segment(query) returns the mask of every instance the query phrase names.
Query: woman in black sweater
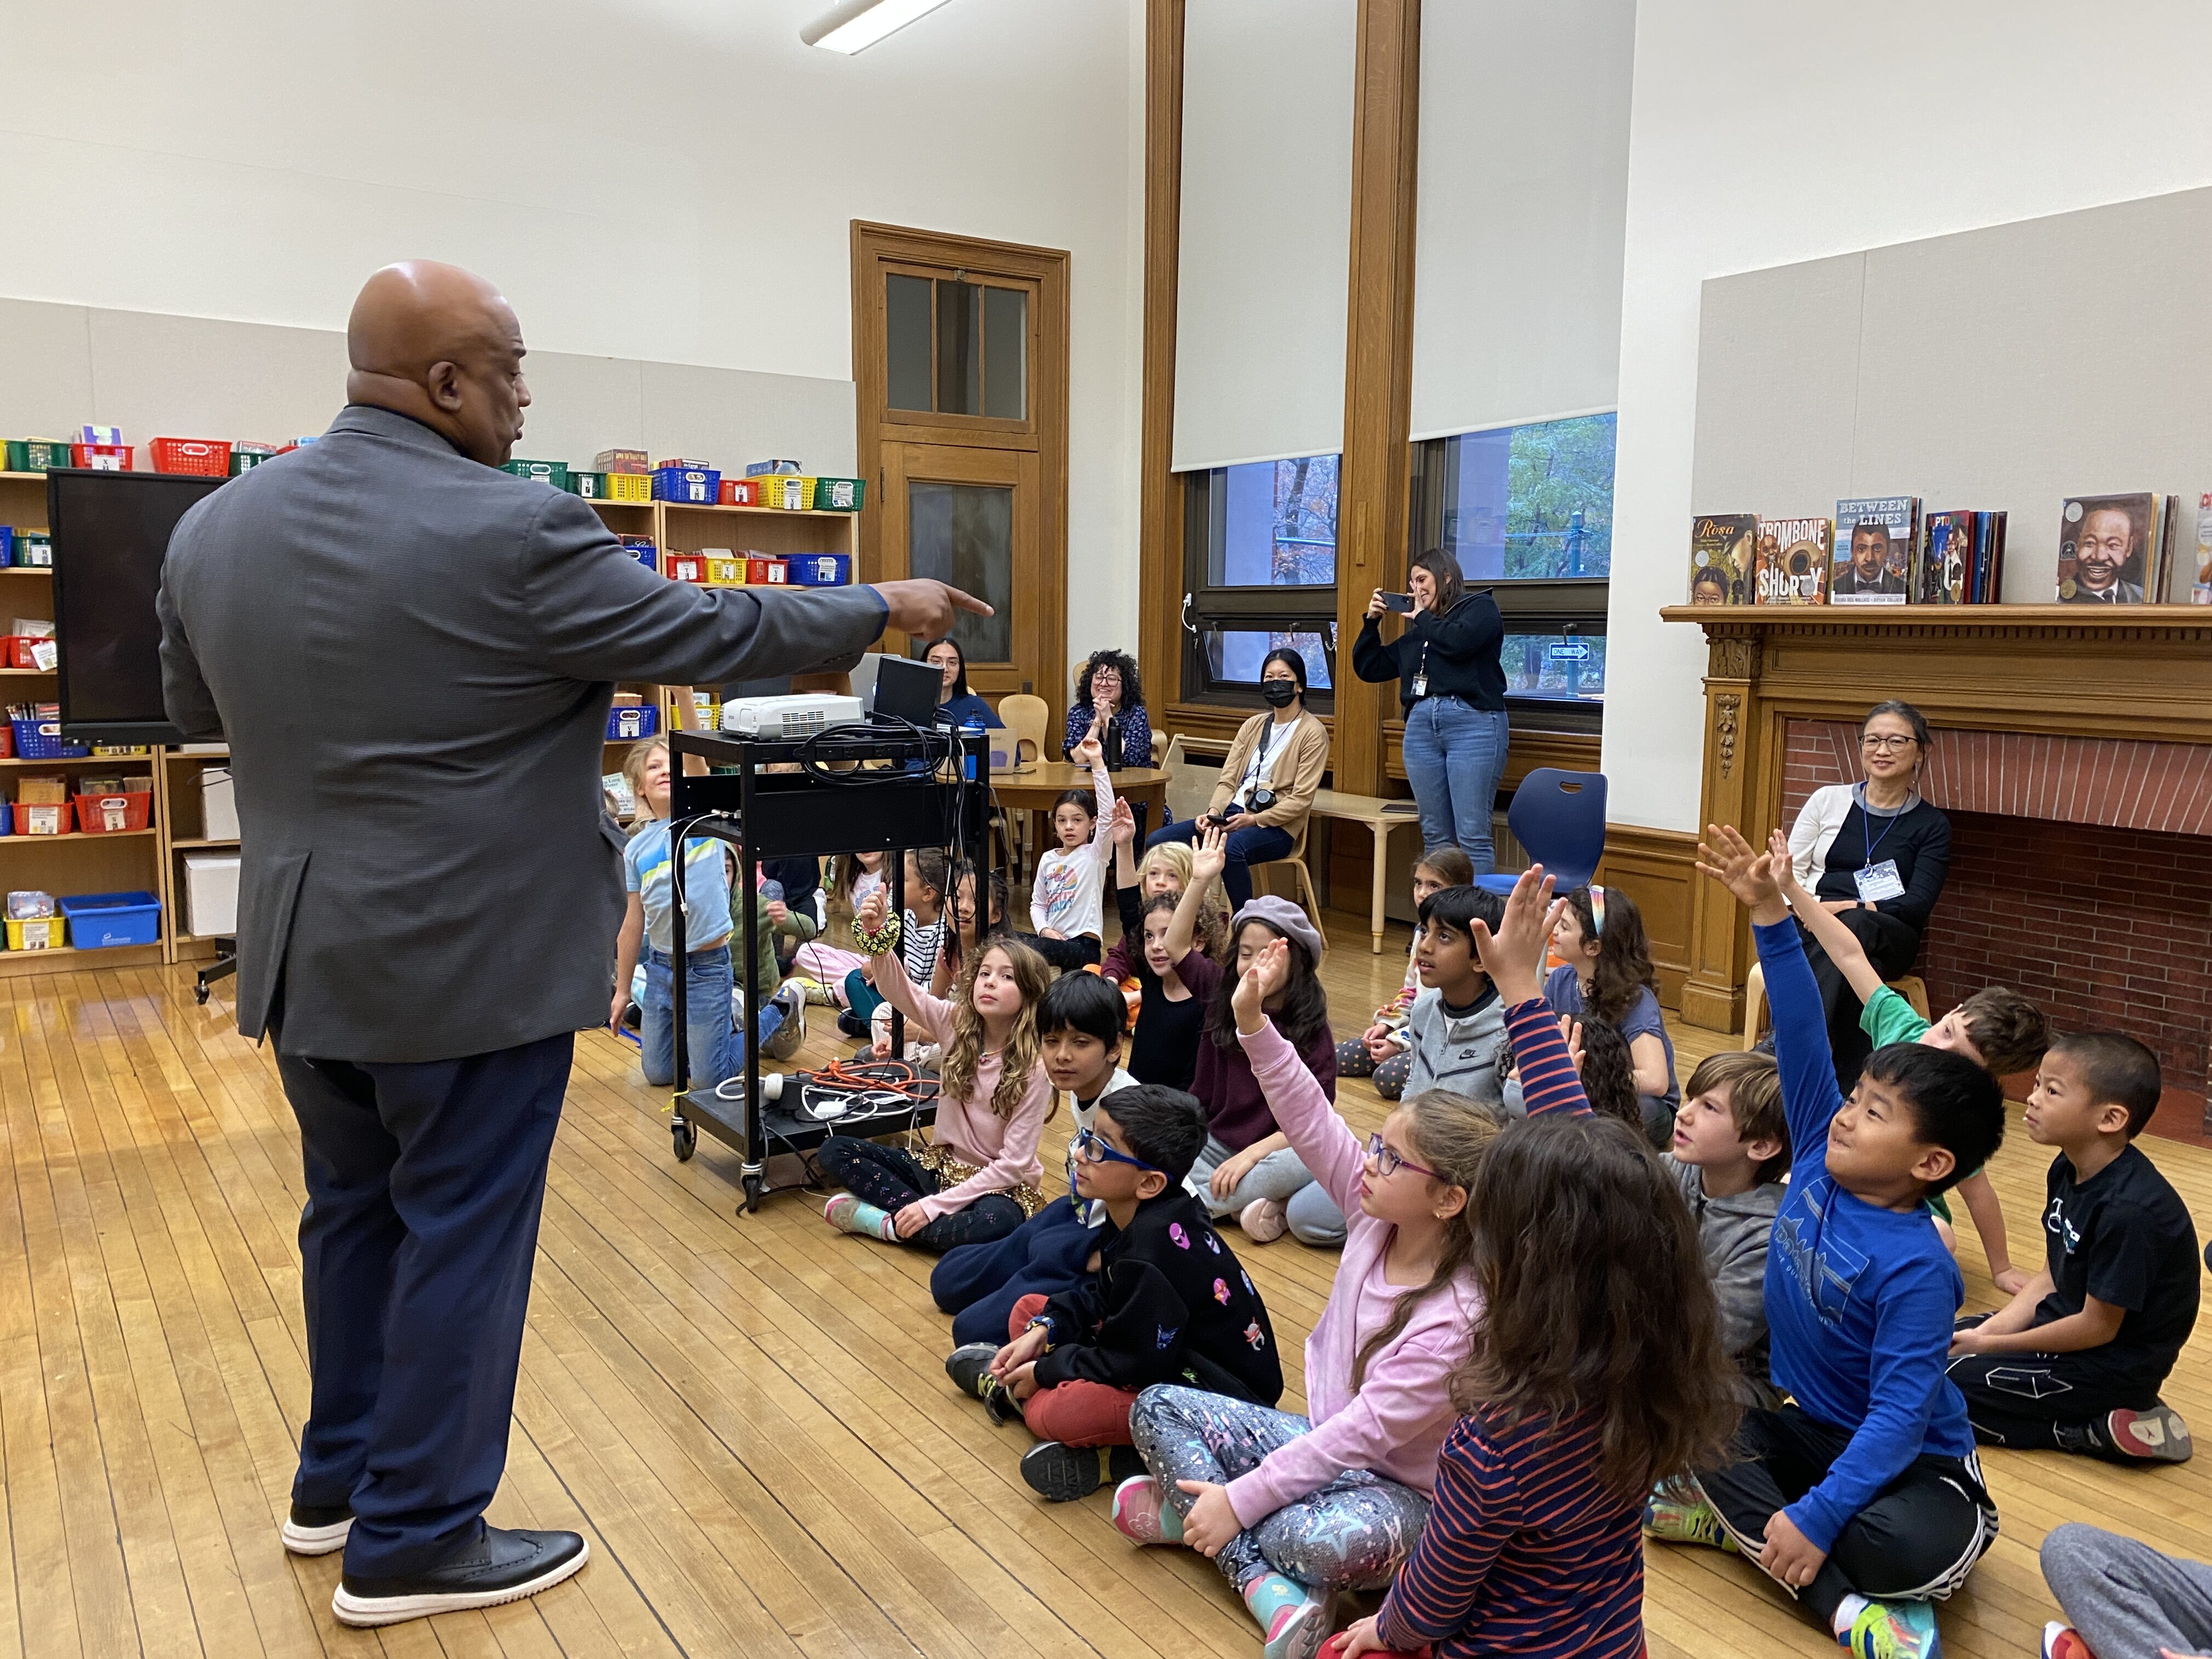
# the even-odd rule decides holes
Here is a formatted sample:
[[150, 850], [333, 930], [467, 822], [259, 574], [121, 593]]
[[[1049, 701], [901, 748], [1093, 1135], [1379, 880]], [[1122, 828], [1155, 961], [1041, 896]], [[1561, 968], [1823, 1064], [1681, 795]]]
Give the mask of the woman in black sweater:
[[1497, 605], [1486, 592], [1468, 592], [1455, 555], [1438, 547], [1416, 556], [1408, 574], [1414, 608], [1399, 640], [1385, 645], [1379, 632], [1385, 594], [1376, 589], [1353, 650], [1354, 671], [1370, 684], [1398, 679], [1405, 723], [1403, 755], [1422, 826], [1424, 853], [1455, 844], [1468, 854], [1477, 874], [1489, 874], [1495, 866], [1490, 823], [1507, 754], [1508, 735], [1501, 652], [1504, 623]]
[[[1945, 814], [1920, 797], [1915, 786], [1928, 754], [1930, 732], [1923, 715], [1909, 703], [1890, 700], [1876, 706], [1862, 723], [1862, 782], [1816, 789], [1801, 811], [1789, 838], [1797, 880], [1851, 930], [1885, 981], [1911, 970], [1925, 927], [1948, 876], [1952, 829]], [[1870, 1050], [1870, 1042], [1860, 1027], [1861, 1001], [1802, 922], [1799, 932], [1822, 994], [1839, 1085], [1849, 1094]]]

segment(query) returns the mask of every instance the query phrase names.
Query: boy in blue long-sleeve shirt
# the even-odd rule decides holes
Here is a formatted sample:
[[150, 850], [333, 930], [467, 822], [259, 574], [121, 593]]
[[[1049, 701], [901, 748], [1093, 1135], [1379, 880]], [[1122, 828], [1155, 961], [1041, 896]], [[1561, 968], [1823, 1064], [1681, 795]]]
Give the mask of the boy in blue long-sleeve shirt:
[[1890, 1044], [1870, 1056], [1849, 1102], [1838, 1091], [1820, 994], [1776, 878], [1772, 854], [1757, 854], [1731, 829], [1711, 829], [1698, 866], [1750, 908], [1771, 1012], [1794, 1161], [1789, 1192], [1778, 1213], [1764, 1286], [1774, 1378], [1796, 1403], [1746, 1415], [1735, 1465], [1700, 1474], [1681, 1500], [1654, 1503], [1646, 1522], [1653, 1536], [1735, 1547], [1756, 1562], [1863, 1659], [1932, 1659], [1940, 1651], [1931, 1601], [1951, 1594], [1995, 1538], [1998, 1517], [1982, 1481], [1963, 1397], [1944, 1374], [1963, 1280], [1922, 1206], [1996, 1152], [2003, 1130], [2002, 1092], [1993, 1079], [1965, 1056], [1920, 1044]]

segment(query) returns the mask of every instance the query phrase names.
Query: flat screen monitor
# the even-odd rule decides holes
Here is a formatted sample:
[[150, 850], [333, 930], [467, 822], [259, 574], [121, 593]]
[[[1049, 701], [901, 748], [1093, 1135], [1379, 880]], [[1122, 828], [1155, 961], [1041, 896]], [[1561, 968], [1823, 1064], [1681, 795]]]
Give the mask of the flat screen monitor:
[[47, 488], [62, 732], [68, 739], [100, 744], [177, 744], [185, 740], [164, 711], [159, 652], [161, 632], [155, 605], [167, 543], [178, 521], [191, 506], [226, 482], [223, 478], [71, 469], [48, 471]]

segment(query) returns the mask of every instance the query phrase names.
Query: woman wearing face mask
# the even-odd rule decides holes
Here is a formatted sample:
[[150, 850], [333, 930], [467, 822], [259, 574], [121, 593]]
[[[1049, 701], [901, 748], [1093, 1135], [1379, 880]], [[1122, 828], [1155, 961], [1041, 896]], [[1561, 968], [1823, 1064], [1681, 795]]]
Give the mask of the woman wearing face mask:
[[1170, 842], [1192, 842], [1203, 829], [1218, 826], [1229, 830], [1224, 884], [1233, 911], [1253, 896], [1249, 866], [1291, 856], [1302, 843], [1305, 822], [1328, 763], [1328, 736], [1321, 721], [1304, 708], [1307, 672], [1303, 657], [1285, 647], [1270, 651], [1262, 664], [1261, 690], [1270, 711], [1252, 716], [1241, 726], [1220, 775], [1206, 815], [1165, 826], [1147, 839], [1147, 848]]
[[1414, 556], [1407, 580], [1413, 608], [1398, 640], [1385, 645], [1379, 632], [1387, 596], [1376, 589], [1352, 653], [1355, 673], [1370, 684], [1398, 679], [1405, 722], [1404, 761], [1417, 804], [1425, 853], [1455, 844], [1468, 854], [1478, 876], [1494, 869], [1492, 816], [1508, 751], [1502, 616], [1487, 592], [1468, 592], [1455, 556], [1437, 547]]

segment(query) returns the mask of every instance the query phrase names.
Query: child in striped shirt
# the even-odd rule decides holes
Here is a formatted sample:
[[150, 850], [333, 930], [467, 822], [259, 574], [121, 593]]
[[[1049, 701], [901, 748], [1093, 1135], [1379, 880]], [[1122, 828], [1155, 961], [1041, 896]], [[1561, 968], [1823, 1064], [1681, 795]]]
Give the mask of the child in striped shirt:
[[1469, 1359], [1453, 1379], [1462, 1416], [1440, 1452], [1434, 1502], [1419, 1543], [1375, 1618], [1358, 1621], [1333, 1648], [1344, 1657], [1427, 1647], [1439, 1659], [1502, 1655], [1559, 1659], [1630, 1659], [1643, 1653], [1640, 1509], [1650, 1481], [1686, 1474], [1724, 1449], [1735, 1422], [1729, 1361], [1695, 1228], [1675, 1185], [1625, 1124], [1536, 1107], [1581, 1094], [1571, 1056], [1538, 985], [1544, 950], [1559, 913], [1540, 866], [1522, 877], [1497, 932], [1474, 923], [1484, 966], [1504, 1001], [1531, 1117], [1504, 1132], [1480, 1166], [1468, 1206], [1479, 1238], [1474, 1262], [1486, 1303]]

